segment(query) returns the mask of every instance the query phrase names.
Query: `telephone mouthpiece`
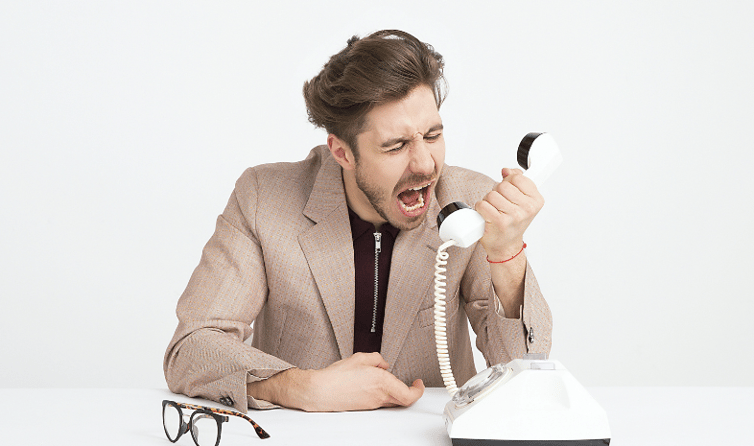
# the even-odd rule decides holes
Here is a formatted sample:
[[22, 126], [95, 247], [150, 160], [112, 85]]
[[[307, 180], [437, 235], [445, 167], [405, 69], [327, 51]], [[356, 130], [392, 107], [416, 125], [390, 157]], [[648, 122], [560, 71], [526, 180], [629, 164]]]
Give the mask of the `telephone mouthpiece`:
[[454, 202], [445, 206], [440, 212], [437, 217], [440, 238], [445, 242], [450, 240], [454, 240], [458, 246], [466, 248], [470, 246], [481, 238], [484, 234], [485, 222], [482, 216], [469, 206], [462, 202]]

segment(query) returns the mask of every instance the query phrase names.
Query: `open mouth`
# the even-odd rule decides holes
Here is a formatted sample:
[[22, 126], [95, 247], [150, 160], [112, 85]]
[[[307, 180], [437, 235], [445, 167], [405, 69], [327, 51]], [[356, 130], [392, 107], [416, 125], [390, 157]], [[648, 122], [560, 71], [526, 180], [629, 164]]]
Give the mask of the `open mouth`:
[[397, 195], [399, 207], [403, 214], [407, 216], [412, 217], [422, 214], [428, 202], [428, 196], [432, 182], [407, 189]]

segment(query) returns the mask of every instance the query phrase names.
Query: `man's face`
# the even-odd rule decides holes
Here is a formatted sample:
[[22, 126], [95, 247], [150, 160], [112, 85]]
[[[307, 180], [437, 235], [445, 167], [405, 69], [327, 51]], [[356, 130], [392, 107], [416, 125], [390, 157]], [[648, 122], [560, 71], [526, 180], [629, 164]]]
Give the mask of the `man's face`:
[[365, 131], [357, 135], [358, 157], [354, 171], [356, 184], [376, 213], [384, 220], [401, 230], [409, 230], [418, 227], [425, 217], [444, 163], [445, 149], [442, 123], [432, 90], [425, 86], [416, 87], [405, 99], [377, 106], [367, 114]]

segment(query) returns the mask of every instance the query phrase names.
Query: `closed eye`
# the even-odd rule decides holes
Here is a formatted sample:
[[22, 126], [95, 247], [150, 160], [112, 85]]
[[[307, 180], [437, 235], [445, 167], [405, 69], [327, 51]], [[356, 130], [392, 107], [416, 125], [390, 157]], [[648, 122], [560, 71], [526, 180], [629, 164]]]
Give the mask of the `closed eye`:
[[393, 153], [398, 152], [405, 148], [407, 145], [406, 141], [399, 146], [388, 150], [387, 149], [387, 153]]
[[[401, 145], [396, 147], [391, 148], [385, 151], [385, 153], [396, 153], [402, 150], [407, 147], [411, 140], [406, 140], [404, 141], [395, 141], [397, 142], [401, 142]], [[430, 143], [437, 141], [442, 135], [442, 131], [438, 133], [424, 136], [424, 140]], [[383, 144], [383, 148], [387, 145]]]

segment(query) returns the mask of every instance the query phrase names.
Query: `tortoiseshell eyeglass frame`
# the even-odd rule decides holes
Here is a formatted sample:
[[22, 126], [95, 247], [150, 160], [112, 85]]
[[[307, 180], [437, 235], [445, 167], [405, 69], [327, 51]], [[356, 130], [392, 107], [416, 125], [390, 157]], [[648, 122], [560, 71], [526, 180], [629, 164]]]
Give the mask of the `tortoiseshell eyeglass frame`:
[[[169, 400], [162, 400], [163, 414], [166, 406], [169, 405], [175, 406], [179, 411], [181, 418], [181, 422], [184, 423], [181, 408], [198, 411], [206, 412], [216, 414], [229, 415], [242, 418], [248, 421], [253, 427], [256, 433], [260, 439], [265, 439], [271, 436], [260, 426], [249, 417], [242, 413], [228, 410], [220, 409], [204, 406], [174, 402]], [[181, 434], [188, 432], [188, 426], [182, 426], [175, 440], [170, 441], [175, 442], [183, 435]], [[214, 416], [219, 424], [228, 421], [227, 417]], [[217, 444], [219, 444], [221, 431], [218, 429], [218, 439]], [[170, 438], [166, 430], [166, 435]]]

